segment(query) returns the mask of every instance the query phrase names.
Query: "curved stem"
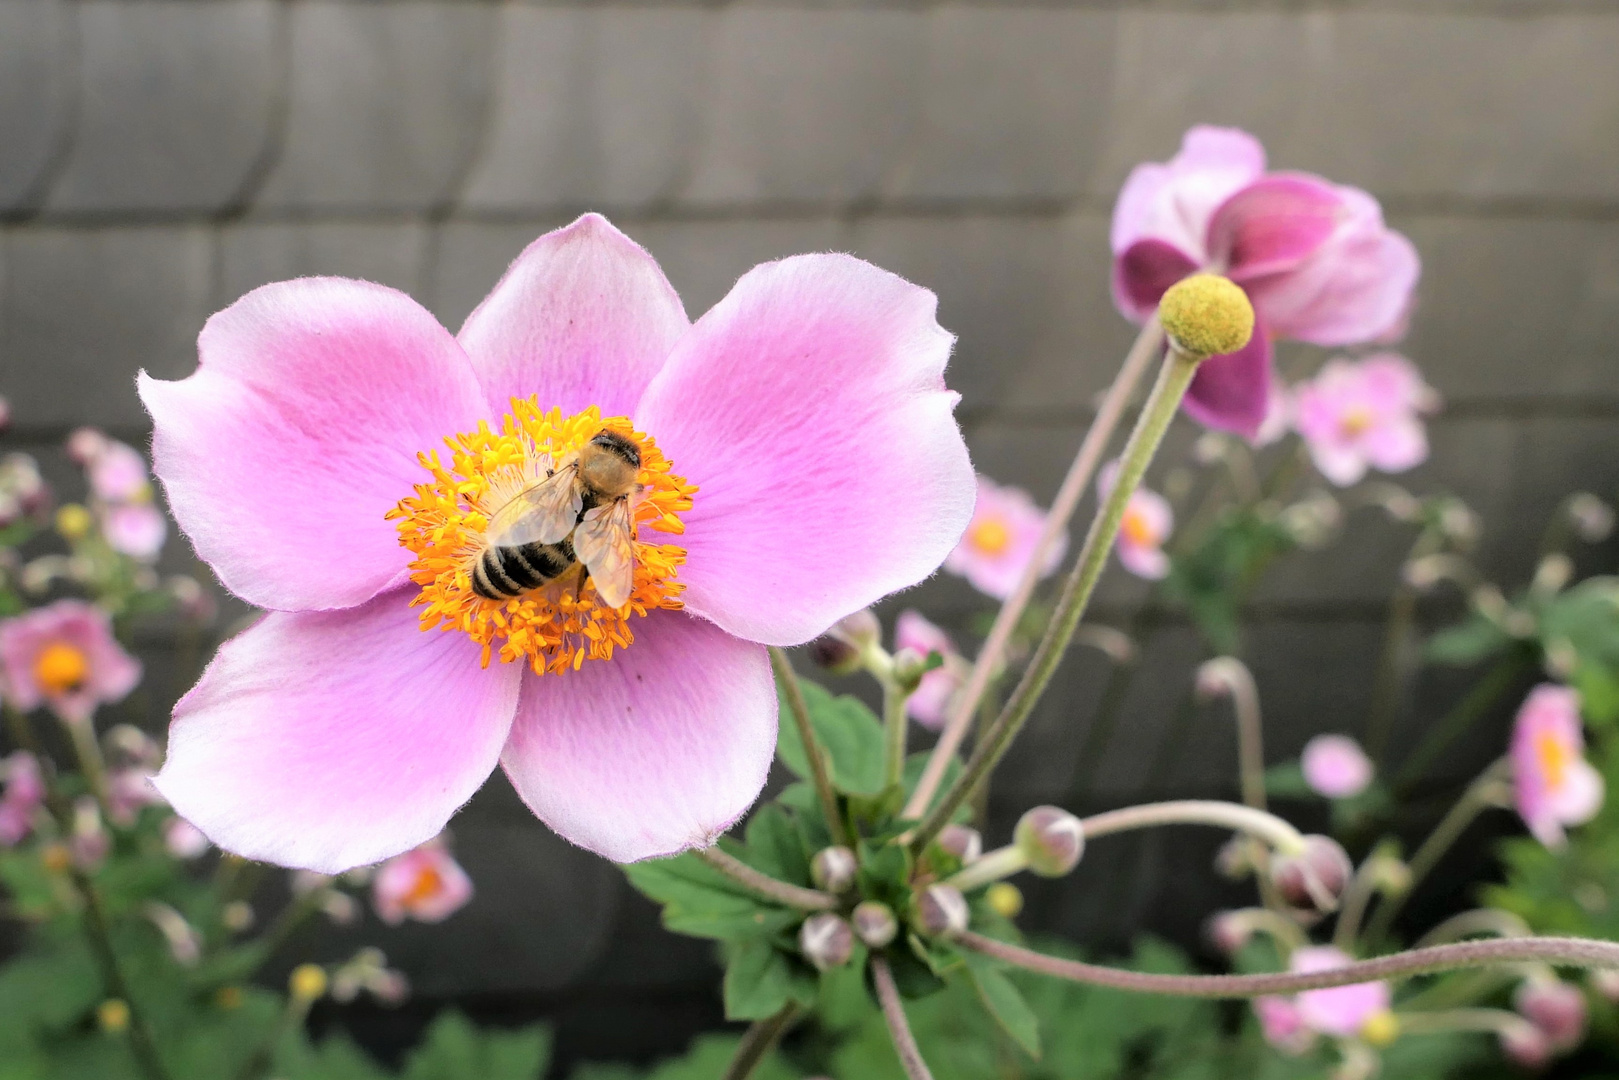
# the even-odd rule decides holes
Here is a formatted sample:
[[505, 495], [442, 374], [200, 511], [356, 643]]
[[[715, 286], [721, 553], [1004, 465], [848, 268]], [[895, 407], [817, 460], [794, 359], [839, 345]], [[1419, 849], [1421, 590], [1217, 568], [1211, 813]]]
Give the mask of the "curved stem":
[[1462, 1032], [1494, 1033], [1505, 1035], [1531, 1027], [1531, 1022], [1515, 1012], [1491, 1008], [1457, 1008], [1445, 1010], [1401, 1011], [1398, 1015], [1400, 1033], [1414, 1035]]
[[1243, 802], [1252, 808], [1264, 810], [1267, 804], [1265, 791], [1262, 717], [1257, 687], [1250, 671], [1238, 658], [1223, 656], [1206, 662], [1199, 671], [1199, 683], [1227, 691], [1231, 698], [1238, 740], [1239, 772]]
[[1002, 605], [965, 685], [957, 695], [952, 713], [901, 816], [916, 819], [927, 810], [944, 777], [948, 765], [966, 735], [979, 701], [1002, 666], [1007, 647], [1046, 565], [1046, 555], [1063, 534], [1093, 476], [1139, 382], [1164, 340], [1155, 316], [1143, 326], [1109, 388], [1049, 511], [1044, 529], [1013, 594]]
[[771, 1051], [797, 1015], [798, 1005], [790, 1000], [781, 1010], [767, 1018], [754, 1022], [746, 1031], [723, 1075], [722, 1080], [745, 1080]]
[[976, 746], [960, 777], [931, 808], [911, 839], [913, 850], [920, 851], [950, 820], [956, 810], [1000, 760], [1032, 712], [1059, 665], [1100, 578], [1127, 507], [1160, 444], [1200, 363], [1172, 347], [1120, 459], [1119, 475], [1095, 517], [1045, 633], [1019, 683], [985, 738]]
[[715, 846], [694, 850], [693, 855], [758, 895], [789, 907], [807, 911], [831, 910], [837, 906], [838, 899], [830, 894], [780, 881], [753, 868]]
[[1487, 933], [1505, 937], [1525, 937], [1533, 935], [1532, 928], [1516, 914], [1499, 909], [1482, 908], [1460, 913], [1447, 919], [1431, 929], [1415, 943], [1418, 948], [1459, 940], [1477, 934]]
[[932, 1075], [922, 1056], [907, 1022], [901, 999], [890, 968], [882, 956], [873, 956], [870, 963], [878, 998], [902, 1067], [910, 1080], [932, 1080]]
[[1026, 855], [1014, 844], [984, 854], [942, 883], [951, 886], [964, 893], [1019, 872], [1027, 868], [1028, 862]]
[[855, 840], [842, 814], [836, 793], [827, 770], [826, 762], [815, 736], [807, 704], [797, 677], [785, 652], [779, 647], [772, 646], [768, 649], [773, 672], [787, 699], [788, 709], [798, 729], [812, 776], [812, 780], [831, 834], [838, 843], [856, 851]]
[[1392, 855], [1385, 854], [1380, 847], [1367, 857], [1357, 869], [1343, 895], [1332, 941], [1333, 945], [1345, 953], [1352, 952], [1363, 919], [1372, 899], [1376, 893], [1381, 879], [1382, 862], [1394, 859]]
[[1504, 757], [1491, 764], [1468, 787], [1419, 848], [1408, 864], [1410, 875], [1409, 886], [1397, 895], [1389, 897], [1378, 907], [1368, 927], [1368, 937], [1375, 942], [1386, 936], [1407, 899], [1420, 883], [1483, 810], [1499, 805], [1505, 793], [1503, 776], [1510, 768], [1510, 764]]
[[1304, 847], [1303, 837], [1291, 824], [1273, 814], [1236, 803], [1208, 800], [1176, 800], [1123, 808], [1094, 815], [1081, 820], [1083, 835], [1087, 841], [1106, 835], [1140, 828], [1174, 824], [1199, 824], [1225, 828], [1255, 836], [1283, 853], [1296, 853]]
[[1248, 975], [1166, 975], [1126, 970], [1053, 957], [967, 931], [955, 939], [955, 943], [1028, 970], [1072, 981], [1130, 991], [1208, 998], [1239, 998], [1288, 993], [1383, 980], [1394, 980], [1464, 968], [1533, 962], [1584, 968], [1619, 968], [1619, 944], [1583, 938], [1537, 937], [1469, 941], [1398, 953], [1323, 971]]

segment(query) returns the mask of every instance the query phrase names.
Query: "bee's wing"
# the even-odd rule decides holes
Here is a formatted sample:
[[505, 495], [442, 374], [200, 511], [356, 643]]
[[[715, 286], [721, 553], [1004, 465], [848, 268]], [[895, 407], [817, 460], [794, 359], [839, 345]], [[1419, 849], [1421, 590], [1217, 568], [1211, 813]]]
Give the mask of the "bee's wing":
[[587, 569], [603, 603], [610, 607], [619, 607], [629, 599], [634, 586], [634, 559], [632, 513], [629, 498], [620, 498], [605, 506], [597, 507], [587, 513], [573, 534], [573, 544], [577, 556]]
[[495, 546], [508, 547], [533, 543], [548, 544], [560, 542], [573, 530], [582, 506], [582, 499], [575, 483], [576, 467], [569, 463], [556, 470], [547, 479], [523, 492], [500, 509], [493, 517], [486, 535], [489, 543]]

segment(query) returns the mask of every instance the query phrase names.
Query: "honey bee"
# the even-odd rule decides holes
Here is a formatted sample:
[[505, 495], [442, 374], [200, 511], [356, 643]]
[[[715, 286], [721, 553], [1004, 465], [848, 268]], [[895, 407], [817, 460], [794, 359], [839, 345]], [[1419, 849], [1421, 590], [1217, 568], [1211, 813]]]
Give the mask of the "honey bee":
[[640, 450], [632, 440], [604, 428], [579, 450], [560, 461], [542, 481], [520, 493], [495, 512], [485, 536], [486, 545], [473, 565], [472, 586], [476, 595], [493, 600], [509, 599], [562, 577], [577, 564], [581, 586], [588, 575], [604, 604], [614, 608], [626, 603], [633, 589], [634, 531], [631, 496], [641, 489], [636, 479], [641, 465]]

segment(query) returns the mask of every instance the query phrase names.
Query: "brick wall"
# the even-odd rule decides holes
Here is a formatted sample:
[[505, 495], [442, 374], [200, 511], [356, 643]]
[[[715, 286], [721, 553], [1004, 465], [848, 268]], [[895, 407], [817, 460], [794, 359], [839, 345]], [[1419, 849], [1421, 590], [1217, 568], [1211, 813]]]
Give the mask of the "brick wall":
[[[1448, 401], [1417, 487], [1455, 489], [1487, 517], [1483, 561], [1496, 573], [1521, 576], [1532, 563], [1541, 522], [1568, 489], [1619, 490], [1619, 10], [1606, 0], [1149, 0], [1136, 2], [496, 4], [457, 0], [0, 0], [0, 386], [17, 416], [3, 443], [48, 457], [71, 425], [94, 422], [136, 442], [147, 437], [132, 374], [185, 375], [205, 315], [259, 283], [313, 272], [360, 276], [411, 291], [453, 328], [528, 240], [587, 208], [605, 211], [657, 255], [694, 314], [711, 305], [750, 264], [806, 249], [852, 250], [939, 292], [941, 321], [961, 336], [951, 380], [966, 396], [960, 413], [982, 469], [1049, 497], [1131, 333], [1107, 300], [1106, 224], [1113, 194], [1133, 162], [1167, 156], [1193, 121], [1241, 124], [1264, 138], [1274, 161], [1370, 188], [1424, 254], [1425, 278], [1408, 348]], [[388, 938], [427, 994], [678, 993], [706, 978], [706, 945], [659, 946], [649, 913], [608, 868], [549, 837], [497, 783], [457, 821], [460, 846], [482, 890], [476, 907], [444, 928]], [[1253, 608], [1250, 647], [1271, 721], [1272, 755], [1294, 752], [1312, 730], [1359, 726], [1402, 534], [1367, 517], [1330, 554], [1295, 559], [1262, 591]], [[1196, 642], [1172, 621], [1151, 633], [1146, 667], [1086, 801], [1107, 804], [1160, 791], [1231, 793], [1234, 750], [1224, 714], [1178, 709]], [[1093, 939], [1148, 924], [1188, 934], [1211, 902], [1205, 836], [1099, 845], [1080, 874], [1033, 897], [1041, 921]], [[1066, 795], [1102, 667], [1077, 656], [1000, 783], [1001, 809]], [[154, 716], [193, 675], [172, 642], [148, 641]], [[1404, 739], [1457, 693], [1456, 680], [1424, 679], [1409, 707]], [[940, 580], [915, 597], [933, 612], [960, 620], [975, 602], [962, 586]], [[1122, 618], [1142, 593], [1122, 578], [1106, 586], [1105, 608]], [[1450, 763], [1459, 775], [1494, 752], [1480, 744]]]

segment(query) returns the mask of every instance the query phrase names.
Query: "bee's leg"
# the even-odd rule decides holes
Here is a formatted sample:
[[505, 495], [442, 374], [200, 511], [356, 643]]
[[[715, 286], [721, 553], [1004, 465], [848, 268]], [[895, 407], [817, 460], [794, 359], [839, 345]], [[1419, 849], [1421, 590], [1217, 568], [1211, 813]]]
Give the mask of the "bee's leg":
[[582, 591], [588, 576], [588, 568], [581, 562], [579, 565], [579, 570], [576, 582], [576, 602], [582, 600]]

